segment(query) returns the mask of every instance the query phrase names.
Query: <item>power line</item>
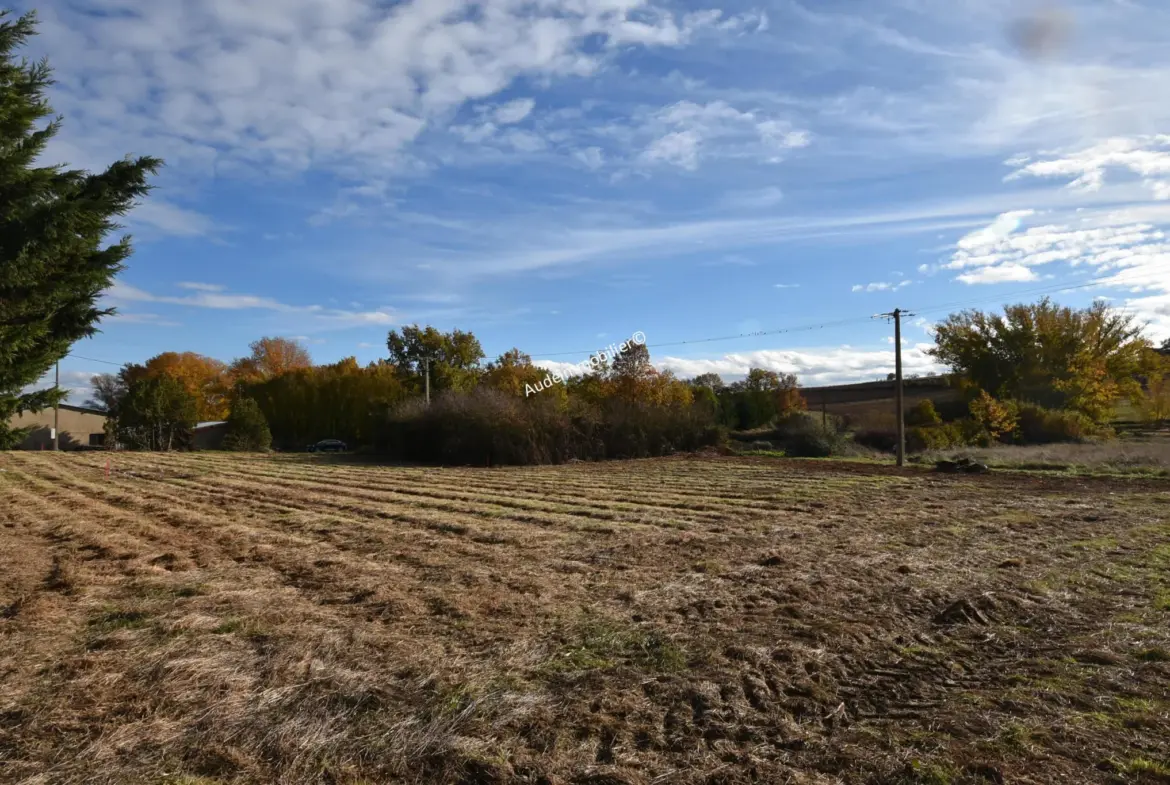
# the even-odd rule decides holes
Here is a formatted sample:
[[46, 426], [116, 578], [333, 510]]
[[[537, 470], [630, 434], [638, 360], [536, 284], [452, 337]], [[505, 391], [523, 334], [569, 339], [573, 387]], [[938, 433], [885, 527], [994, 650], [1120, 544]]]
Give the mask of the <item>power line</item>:
[[[646, 344], [647, 349], [674, 347], [745, 339], [816, 330], [870, 321], [874, 316], [843, 319], [730, 335], [698, 338], [650, 344]], [[1082, 284], [1067, 286], [1055, 286], [1035, 287], [997, 295], [977, 300], [964, 300], [938, 304], [913, 309], [914, 314], [902, 310], [902, 315], [921, 315], [956, 308], [961, 308], [1033, 294], [1060, 293], [1094, 287], [1126, 284], [1108, 284], [1096, 280]], [[555, 357], [591, 355], [595, 349], [578, 350], [528, 355], [533, 359], [542, 359]], [[119, 367], [126, 364], [72, 354], [67, 354], [72, 358]]]
[[[855, 317], [847, 319], [798, 326], [745, 333], [734, 335], [700, 338], [651, 344], [646, 344], [647, 348], [659, 348], [733, 340], [805, 331], [809, 331], [859, 322], [867, 321], [872, 317]], [[562, 356], [590, 354], [595, 350], [578, 350], [569, 352], [548, 353], [529, 356], [535, 359]]]
[[67, 354], [66, 356], [77, 359], [120, 367], [124, 365], [124, 363], [119, 363], [72, 354]]

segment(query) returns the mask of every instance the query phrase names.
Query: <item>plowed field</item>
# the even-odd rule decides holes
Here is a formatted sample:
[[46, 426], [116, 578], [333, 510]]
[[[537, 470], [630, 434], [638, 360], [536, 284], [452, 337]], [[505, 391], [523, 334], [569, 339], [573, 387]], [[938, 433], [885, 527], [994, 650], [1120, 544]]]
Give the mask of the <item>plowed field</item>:
[[1170, 484], [1159, 481], [943, 475], [832, 463], [700, 458], [512, 469], [423, 469], [287, 456], [114, 454], [106, 477], [106, 454], [0, 453], [0, 781], [40, 783], [627, 783], [1030, 783], [1170, 781]]

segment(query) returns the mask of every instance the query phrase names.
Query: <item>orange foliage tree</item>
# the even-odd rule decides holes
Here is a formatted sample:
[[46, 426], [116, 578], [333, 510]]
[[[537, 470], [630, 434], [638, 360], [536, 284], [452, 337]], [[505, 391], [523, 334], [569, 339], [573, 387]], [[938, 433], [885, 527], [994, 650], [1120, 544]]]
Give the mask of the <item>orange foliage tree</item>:
[[177, 380], [194, 400], [196, 413], [199, 420], [206, 421], [224, 420], [229, 410], [227, 379], [225, 375], [227, 366], [221, 361], [192, 352], [164, 352], [148, 360], [141, 366], [128, 365], [126, 374], [128, 383], [137, 379], [157, 379], [165, 376]]
[[312, 367], [311, 357], [307, 349], [296, 340], [278, 337], [264, 337], [250, 344], [251, 354], [247, 357], [238, 359], [231, 365], [230, 374], [234, 383], [255, 383], [270, 380], [292, 371], [308, 369]]

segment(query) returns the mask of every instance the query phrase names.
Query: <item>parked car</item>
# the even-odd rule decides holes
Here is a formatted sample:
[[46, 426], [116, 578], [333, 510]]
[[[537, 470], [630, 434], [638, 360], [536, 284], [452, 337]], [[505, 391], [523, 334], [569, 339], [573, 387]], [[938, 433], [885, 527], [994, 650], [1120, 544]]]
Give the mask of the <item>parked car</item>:
[[342, 441], [335, 439], [326, 439], [318, 442], [307, 447], [308, 452], [345, 452], [348, 446]]

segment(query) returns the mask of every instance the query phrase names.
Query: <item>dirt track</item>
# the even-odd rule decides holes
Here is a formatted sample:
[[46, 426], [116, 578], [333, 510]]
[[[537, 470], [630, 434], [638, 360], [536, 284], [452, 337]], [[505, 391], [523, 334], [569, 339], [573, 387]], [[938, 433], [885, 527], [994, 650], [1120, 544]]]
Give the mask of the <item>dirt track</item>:
[[108, 482], [104, 455], [0, 454], [0, 782], [308, 782], [750, 783], [1170, 782], [1170, 485], [1153, 481], [1068, 480], [1010, 475], [946, 476], [855, 465], [728, 459], [686, 459], [503, 470], [401, 468], [312, 460], [214, 455], [116, 455]]

